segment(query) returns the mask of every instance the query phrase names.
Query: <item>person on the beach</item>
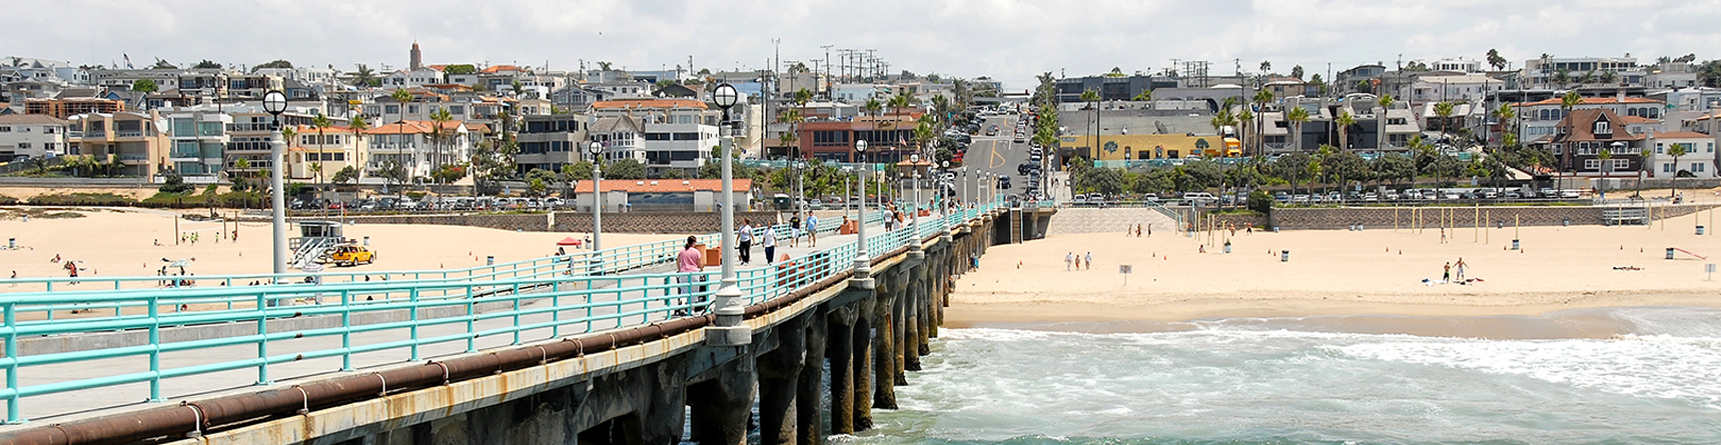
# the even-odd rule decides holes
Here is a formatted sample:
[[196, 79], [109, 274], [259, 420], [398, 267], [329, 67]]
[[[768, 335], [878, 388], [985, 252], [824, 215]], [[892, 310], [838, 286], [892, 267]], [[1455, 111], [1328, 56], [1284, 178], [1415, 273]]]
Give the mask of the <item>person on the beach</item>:
[[1450, 281], [1451, 275], [1452, 263], [1448, 262], [1444, 266], [1443, 276], [1442, 281], [1445, 282]]
[[1447, 237], [1446, 232], [1444, 228], [1440, 228], [1440, 243], [1444, 244], [1445, 243], [1447, 242]]
[[[696, 303], [693, 296], [695, 294], [693, 284], [695, 280], [694, 274], [701, 271], [703, 266], [703, 252], [695, 247], [697, 243], [697, 236], [688, 236], [683, 250], [678, 254], [677, 269], [681, 275], [677, 277], [677, 281], [685, 286], [678, 287], [679, 292], [687, 296], [684, 302], [690, 306]], [[687, 315], [689, 310], [677, 310], [677, 315]]]
[[1087, 266], [1087, 270], [1091, 270], [1093, 259], [1092, 261], [1092, 256], [1091, 252], [1087, 252], [1084, 261]]
[[742, 265], [747, 265], [750, 261], [750, 252], [752, 244], [752, 227], [749, 219], [744, 218], [742, 225], [738, 230], [738, 238], [737, 236], [739, 257]]
[[1452, 265], [1455, 270], [1455, 276], [1457, 280], [1461, 281], [1465, 280], [1465, 268], [1467, 265], [1461, 257]]
[[761, 243], [763, 247], [766, 256], [767, 264], [773, 264], [775, 260], [775, 252], [777, 245], [777, 233], [774, 226], [766, 226]]
[[1082, 265], [1081, 258], [1082, 257], [1078, 256], [1075, 259], [1075, 270], [1082, 270]]
[[1066, 271], [1070, 271], [1072, 264], [1075, 260], [1075, 256], [1074, 256], [1073, 252], [1067, 252], [1065, 260], [1066, 264]]

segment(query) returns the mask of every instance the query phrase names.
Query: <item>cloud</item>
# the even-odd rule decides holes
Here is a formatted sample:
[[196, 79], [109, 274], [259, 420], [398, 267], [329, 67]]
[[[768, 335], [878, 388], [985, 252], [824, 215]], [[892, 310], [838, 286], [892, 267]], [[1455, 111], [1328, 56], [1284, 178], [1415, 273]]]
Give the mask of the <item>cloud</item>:
[[1500, 2], [1487, 0], [1221, 0], [1186, 2], [1115, 0], [1060, 2], [1017, 0], [872, 1], [504, 0], [477, 2], [442, 0], [269, 0], [242, 2], [211, 0], [64, 0], [51, 2], [12, 2], [0, 19], [0, 38], [11, 55], [69, 60], [81, 64], [108, 64], [129, 53], [137, 64], [160, 58], [183, 64], [208, 59], [230, 64], [252, 65], [276, 59], [349, 70], [355, 65], [404, 67], [408, 45], [418, 40], [428, 62], [511, 64], [573, 69], [582, 62], [606, 61], [636, 70], [685, 65], [690, 55], [701, 68], [762, 68], [777, 50], [771, 39], [780, 39], [783, 60], [823, 62], [826, 46], [874, 50], [896, 70], [1001, 79], [1012, 89], [1028, 89], [1038, 73], [1084, 75], [1120, 68], [1127, 72], [1163, 70], [1173, 59], [1213, 61], [1213, 72], [1250, 71], [1266, 60], [1283, 73], [1296, 65], [1321, 73], [1330, 62], [1336, 71], [1363, 63], [1458, 57], [1480, 59], [1492, 47], [1517, 64], [1546, 52], [1558, 56], [1619, 56], [1630, 53], [1643, 59], [1697, 52], [1700, 58], [1721, 57], [1701, 52], [1721, 45], [1721, 36], [1707, 25], [1721, 20], [1721, 0], [1669, 1], [1574, 0], [1542, 2]]

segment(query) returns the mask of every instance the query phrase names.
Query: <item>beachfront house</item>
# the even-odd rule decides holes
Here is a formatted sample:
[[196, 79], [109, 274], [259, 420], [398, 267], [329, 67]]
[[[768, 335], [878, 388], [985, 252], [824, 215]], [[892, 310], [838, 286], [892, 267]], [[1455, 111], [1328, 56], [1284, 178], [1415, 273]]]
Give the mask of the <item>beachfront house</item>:
[[[1557, 159], [1559, 170], [1581, 176], [1612, 177], [1636, 177], [1642, 161], [1640, 151], [1647, 139], [1646, 135], [1631, 133], [1627, 128], [1627, 122], [1619, 115], [1607, 109], [1574, 110], [1557, 124], [1555, 135], [1535, 140], [1531, 146], [1543, 146], [1551, 151]], [[1608, 152], [1608, 159], [1603, 159], [1603, 150]]]

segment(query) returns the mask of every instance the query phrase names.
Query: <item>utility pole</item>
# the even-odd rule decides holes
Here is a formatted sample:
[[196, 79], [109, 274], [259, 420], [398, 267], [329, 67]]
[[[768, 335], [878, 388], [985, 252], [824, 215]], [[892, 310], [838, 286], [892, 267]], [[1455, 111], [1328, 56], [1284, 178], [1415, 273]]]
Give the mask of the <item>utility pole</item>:
[[824, 73], [826, 90], [825, 92], [826, 100], [830, 100], [832, 92], [832, 84], [830, 58], [830, 49], [835, 45], [828, 44], [820, 46], [825, 50]]

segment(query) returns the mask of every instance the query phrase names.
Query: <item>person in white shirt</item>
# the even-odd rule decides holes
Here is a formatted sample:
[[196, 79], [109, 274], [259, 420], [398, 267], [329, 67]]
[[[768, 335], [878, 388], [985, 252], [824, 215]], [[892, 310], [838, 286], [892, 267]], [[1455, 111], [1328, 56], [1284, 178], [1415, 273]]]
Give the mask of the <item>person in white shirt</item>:
[[739, 253], [739, 259], [742, 265], [746, 265], [750, 262], [753, 237], [753, 229], [749, 219], [743, 219], [743, 224], [738, 230], [737, 238]]
[[761, 246], [763, 246], [768, 265], [774, 263], [775, 257], [775, 249], [777, 245], [777, 233], [774, 226], [767, 226], [762, 236]]

